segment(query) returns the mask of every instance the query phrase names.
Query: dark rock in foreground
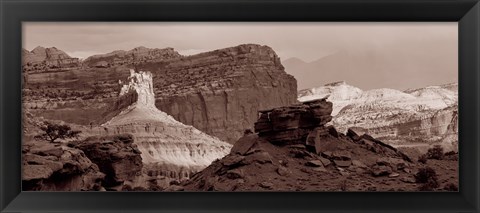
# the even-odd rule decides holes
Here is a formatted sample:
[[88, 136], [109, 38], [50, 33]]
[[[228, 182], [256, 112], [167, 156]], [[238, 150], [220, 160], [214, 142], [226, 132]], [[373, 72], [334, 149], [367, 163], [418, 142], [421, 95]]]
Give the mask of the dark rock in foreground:
[[417, 191], [417, 185], [407, 183], [403, 180], [412, 178], [411, 170], [417, 167], [406, 154], [366, 134], [359, 135], [354, 130], [348, 131], [348, 135], [337, 132], [335, 128], [326, 124], [331, 120], [330, 116], [332, 104], [323, 99], [302, 104], [298, 104], [290, 107], [283, 107], [260, 112], [260, 117], [255, 126], [255, 131], [259, 134], [246, 134], [235, 143], [230, 154], [222, 159], [215, 161], [208, 167], [202, 171], [192, 176], [190, 180], [184, 182], [181, 190], [190, 191], [262, 191], [266, 190], [281, 191], [386, 191], [392, 190]]
[[105, 173], [104, 186], [109, 187], [116, 186], [122, 184], [126, 181], [133, 181], [141, 175], [143, 166], [142, 162], [141, 153], [133, 142], [133, 137], [130, 135], [115, 135], [117, 136], [94, 137], [90, 137], [83, 141], [72, 143], [75, 147], [83, 151], [90, 160], [97, 164], [101, 172]]
[[94, 163], [80, 150], [68, 147], [58, 144], [43, 142], [38, 142], [34, 144], [24, 145], [23, 152], [23, 163], [22, 190], [27, 191], [37, 190], [40, 191], [92, 191], [101, 190], [101, 185], [105, 175], [99, 170], [98, 166]]

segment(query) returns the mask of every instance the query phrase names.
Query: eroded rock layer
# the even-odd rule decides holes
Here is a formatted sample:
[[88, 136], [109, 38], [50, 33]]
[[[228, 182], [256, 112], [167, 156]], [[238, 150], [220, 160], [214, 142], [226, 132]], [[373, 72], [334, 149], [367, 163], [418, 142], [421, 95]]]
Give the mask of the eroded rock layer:
[[22, 68], [25, 73], [33, 72], [37, 72], [52, 71], [69, 69], [79, 67], [81, 64], [78, 58], [73, 58], [68, 55], [64, 52], [54, 47], [48, 48], [40, 47], [40, 46], [30, 51], [22, 49]]
[[408, 146], [413, 145], [418, 146], [439, 143], [448, 150], [458, 150], [458, 97], [457, 84], [451, 84], [439, 86], [431, 86], [423, 88], [400, 91], [386, 88], [363, 91], [360, 89], [349, 85], [344, 82], [338, 82], [320, 87], [299, 91], [299, 101], [306, 101], [317, 98], [326, 97], [333, 103], [333, 124], [342, 132], [346, 132], [347, 128], [356, 127], [363, 128], [366, 133], [379, 138], [394, 145], [403, 146]]
[[[153, 172], [177, 178], [184, 178], [188, 177], [190, 173], [198, 171], [208, 165], [214, 160], [222, 157], [229, 152], [231, 145], [198, 130], [191, 126], [186, 125], [179, 122], [169, 115], [159, 110], [155, 106], [155, 100], [153, 90], [152, 74], [148, 72], [141, 72], [137, 73], [131, 70], [131, 75], [128, 80], [121, 89], [120, 97], [126, 96], [126, 98], [120, 98], [119, 101], [127, 101], [128, 104], [115, 104], [118, 111], [111, 113], [116, 114], [100, 128], [92, 128], [91, 133], [102, 135], [131, 133], [133, 138], [141, 154], [143, 164], [149, 173]], [[127, 105], [123, 108], [117, 107]]]
[[[296, 80], [285, 72], [278, 57], [271, 47], [249, 44], [188, 56], [180, 56], [173, 49], [152, 49], [139, 47], [129, 51], [117, 51], [107, 54], [89, 57], [82, 66], [74, 70], [65, 69], [54, 73], [43, 72], [28, 76], [23, 93], [25, 107], [31, 110], [33, 115], [83, 125], [100, 125], [112, 118], [116, 111], [111, 104], [117, 102], [120, 89], [119, 81], [124, 82], [130, 75], [129, 68], [137, 67], [152, 72], [154, 80], [155, 105], [162, 111], [172, 116], [177, 120], [230, 143], [235, 142], [243, 133], [244, 129], [252, 129], [258, 115], [256, 111], [296, 103]], [[127, 102], [119, 102], [116, 108], [122, 109]], [[127, 96], [134, 100], [134, 96]]]
[[211, 135], [217, 136], [221, 139], [232, 143], [242, 136], [244, 129], [251, 129], [258, 116], [257, 111], [296, 103], [296, 80], [291, 76], [286, 74], [278, 56], [270, 47], [257, 45], [240, 45], [240, 46], [218, 50], [178, 59], [162, 64], [145, 64], [146, 67], [154, 69], [155, 74], [154, 78], [156, 101], [156, 106], [161, 110], [173, 116], [176, 120], [195, 127]]
[[128, 51], [120, 50], [114, 51], [110, 53], [91, 56], [85, 59], [84, 64], [89, 67], [105, 68], [122, 65], [135, 64], [143, 63], [148, 61], [157, 60], [162, 60], [181, 57], [181, 55], [172, 48], [166, 48], [162, 49], [154, 48], [153, 49], [140, 46]]

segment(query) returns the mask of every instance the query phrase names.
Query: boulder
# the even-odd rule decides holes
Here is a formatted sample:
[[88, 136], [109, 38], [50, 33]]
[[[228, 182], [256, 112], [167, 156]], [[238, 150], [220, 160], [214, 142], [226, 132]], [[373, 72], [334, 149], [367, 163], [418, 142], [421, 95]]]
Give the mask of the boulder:
[[237, 179], [242, 178], [244, 177], [244, 173], [243, 169], [240, 169], [236, 168], [238, 169], [229, 170], [226, 174], [227, 178], [232, 179]]
[[366, 133], [366, 130], [362, 128], [358, 127], [350, 127], [352, 128], [348, 128], [346, 136], [350, 137], [353, 141], [358, 141], [362, 138], [360, 137]]
[[281, 176], [287, 176], [290, 172], [287, 168], [283, 166], [279, 166], [276, 171], [278, 175], [279, 174]]
[[378, 176], [384, 176], [389, 175], [393, 172], [392, 171], [391, 167], [383, 165], [374, 165], [372, 168], [372, 175], [377, 177]]
[[229, 155], [228, 155], [222, 159], [222, 164], [225, 166], [232, 168], [244, 164], [243, 161], [245, 158], [246, 157], [239, 155], [231, 154]]
[[231, 154], [235, 154], [244, 155], [256, 144], [258, 139], [258, 135], [256, 134], [248, 134], [250, 135], [246, 135], [239, 139], [233, 146], [230, 152]]
[[316, 167], [323, 167], [323, 165], [322, 161], [318, 160], [310, 160], [312, 161], [308, 161], [306, 164], [307, 166]]
[[348, 160], [334, 160], [335, 165], [339, 167], [349, 167], [352, 163], [352, 161]]
[[252, 154], [245, 157], [245, 163], [247, 164], [251, 164], [255, 162], [257, 162], [261, 164], [269, 163], [273, 163], [271, 155], [267, 152], [265, 151], [261, 151], [263, 152], [257, 152]]
[[[338, 134], [333, 127], [323, 127], [327, 122], [331, 121], [331, 116], [330, 116], [332, 104], [324, 99], [320, 99], [289, 106], [276, 108], [266, 111], [260, 111], [260, 117], [255, 126], [255, 132], [258, 132], [260, 137], [264, 138], [270, 142], [277, 145], [300, 144], [305, 144], [308, 146], [314, 146], [316, 139], [325, 135], [330, 135], [334, 137], [338, 137]], [[311, 131], [312, 127], [315, 130]]]
[[272, 183], [268, 182], [262, 182], [258, 185], [261, 187], [265, 189], [273, 189], [274, 185]]

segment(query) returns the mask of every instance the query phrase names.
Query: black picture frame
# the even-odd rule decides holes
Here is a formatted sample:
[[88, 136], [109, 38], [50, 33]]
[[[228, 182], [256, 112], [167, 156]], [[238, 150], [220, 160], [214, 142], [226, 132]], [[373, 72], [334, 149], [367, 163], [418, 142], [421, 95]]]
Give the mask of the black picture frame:
[[[0, 36], [1, 40], [0, 103], [0, 152], [1, 156], [0, 212], [147, 212], [333, 212], [479, 212], [479, 171], [480, 167], [479, 160], [480, 80], [480, 5], [478, 0], [385, 0], [381, 1], [359, 0], [284, 0], [268, 1], [232, 0], [228, 1], [212, 0], [138, 0], [96, 0], [0, 0]], [[371, 21], [392, 22], [405, 21], [412, 22], [421, 21], [436, 22], [451, 21], [459, 23], [459, 129], [460, 177], [459, 192], [339, 192], [239, 192], [235, 193], [223, 192], [84, 192], [21, 192], [21, 73], [21, 23], [25, 21], [234, 21], [287, 21], [291, 22], [334, 21]]]

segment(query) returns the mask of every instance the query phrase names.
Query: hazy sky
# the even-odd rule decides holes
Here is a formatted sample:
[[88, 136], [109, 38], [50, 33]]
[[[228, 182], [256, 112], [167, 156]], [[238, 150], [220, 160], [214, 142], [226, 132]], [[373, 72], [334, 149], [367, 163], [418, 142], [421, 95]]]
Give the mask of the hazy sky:
[[[110, 52], [116, 50], [129, 50], [135, 47], [142, 46], [153, 48], [159, 48], [172, 47], [181, 54], [186, 55], [248, 43], [253, 43], [271, 46], [283, 60], [293, 57], [309, 62], [340, 51], [359, 53], [373, 49], [377, 54], [399, 52], [413, 54], [404, 54], [398, 59], [412, 67], [418, 62], [432, 61], [432, 57], [444, 67], [453, 73], [457, 73], [458, 47], [457, 43], [458, 29], [456, 22], [442, 23], [327, 23], [195, 23], [176, 23], [172, 22], [154, 23], [101, 23], [97, 22], [85, 23], [65, 22], [61, 23], [49, 22], [28, 22], [23, 24], [23, 45], [25, 49], [31, 50], [37, 46], [50, 47], [54, 46], [66, 52], [73, 57], [85, 58], [91, 55]], [[433, 77], [421, 75], [417, 78]]]

